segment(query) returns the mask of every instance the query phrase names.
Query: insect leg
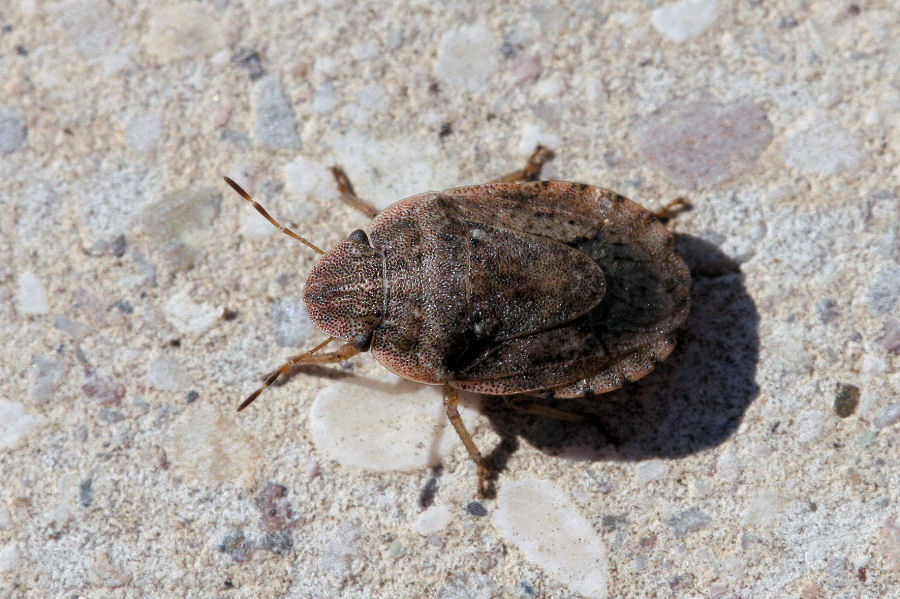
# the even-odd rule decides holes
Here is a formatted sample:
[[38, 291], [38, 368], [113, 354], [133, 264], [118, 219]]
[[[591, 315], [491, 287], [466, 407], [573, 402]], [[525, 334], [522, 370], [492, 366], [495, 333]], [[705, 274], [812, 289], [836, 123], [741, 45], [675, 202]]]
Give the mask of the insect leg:
[[349, 343], [341, 346], [338, 350], [332, 352], [316, 353], [335, 338], [332, 337], [308, 351], [291, 357], [281, 366], [265, 376], [263, 385], [252, 394], [237, 408], [239, 412], [255, 400], [264, 390], [270, 386], [282, 375], [288, 372], [300, 363], [334, 363], [343, 361], [357, 354], [359, 350]]
[[373, 218], [378, 215], [379, 210], [367, 202], [357, 196], [348, 176], [342, 167], [335, 165], [330, 168], [337, 185], [339, 193], [341, 194], [341, 199], [352, 207], [362, 212], [369, 217]]
[[510, 183], [536, 181], [540, 179], [540, 173], [543, 165], [553, 159], [555, 155], [553, 151], [539, 144], [529, 158], [524, 168], [520, 170], [510, 173], [490, 182], [493, 183]]
[[487, 490], [490, 473], [486, 461], [478, 449], [463, 422], [457, 408], [459, 401], [458, 390], [446, 384], [443, 387], [443, 401], [449, 419], [468, 452], [471, 459], [476, 463], [478, 470], [478, 480], [479, 494], [484, 498], [487, 494]]
[[509, 406], [522, 413], [568, 422], [593, 425], [606, 440], [617, 448], [622, 442], [618, 436], [596, 415], [582, 412], [573, 412], [562, 410], [524, 399], [519, 396], [515, 396], [506, 400]]
[[669, 203], [658, 211], [652, 213], [664, 224], [681, 213], [691, 210], [693, 207], [687, 199], [683, 197], [679, 197]]
[[568, 422], [580, 423], [593, 422], [593, 418], [589, 415], [576, 412], [571, 412], [562, 410], [530, 401], [524, 401], [517, 397], [509, 400], [510, 407], [524, 414], [534, 415], [558, 420]]

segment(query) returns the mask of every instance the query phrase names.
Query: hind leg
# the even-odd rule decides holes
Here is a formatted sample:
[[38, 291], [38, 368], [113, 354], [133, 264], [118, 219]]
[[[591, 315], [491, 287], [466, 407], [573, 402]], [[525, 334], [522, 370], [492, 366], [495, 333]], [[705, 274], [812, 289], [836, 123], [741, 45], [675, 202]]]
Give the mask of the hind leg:
[[535, 150], [529, 158], [524, 168], [500, 177], [489, 182], [491, 183], [513, 183], [535, 181], [540, 180], [540, 173], [543, 165], [553, 159], [555, 155], [553, 151], [538, 144]]

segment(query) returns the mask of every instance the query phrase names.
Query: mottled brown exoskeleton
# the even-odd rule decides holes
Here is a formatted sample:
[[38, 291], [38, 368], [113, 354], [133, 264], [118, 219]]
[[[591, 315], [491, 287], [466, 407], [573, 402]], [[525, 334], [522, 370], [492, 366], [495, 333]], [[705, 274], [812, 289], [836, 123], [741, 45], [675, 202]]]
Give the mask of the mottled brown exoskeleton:
[[[340, 167], [332, 170], [346, 200], [374, 217], [368, 234], [359, 229], [326, 253], [278, 223], [231, 179], [226, 181], [279, 229], [323, 254], [308, 276], [303, 295], [310, 318], [330, 338], [302, 355], [293, 356], [238, 408], [243, 409], [279, 377], [299, 364], [339, 362], [366, 350], [393, 373], [426, 384], [443, 385], [446, 413], [478, 468], [479, 490], [484, 495], [490, 472], [457, 412], [458, 390], [494, 395], [531, 394], [554, 398], [574, 398], [609, 392], [650, 372], [675, 349], [675, 331], [685, 320], [689, 310], [690, 270], [674, 250], [674, 239], [657, 216], [615, 192], [579, 183], [537, 180], [542, 163], [553, 154], [540, 146], [523, 170], [490, 183], [421, 194], [401, 200], [379, 213], [358, 198]], [[345, 342], [336, 352], [318, 352], [335, 339]]]

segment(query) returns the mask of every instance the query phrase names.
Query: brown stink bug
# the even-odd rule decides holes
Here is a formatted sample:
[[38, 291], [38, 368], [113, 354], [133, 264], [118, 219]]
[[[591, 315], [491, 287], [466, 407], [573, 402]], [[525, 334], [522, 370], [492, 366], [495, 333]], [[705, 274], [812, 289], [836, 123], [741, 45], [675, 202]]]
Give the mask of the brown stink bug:
[[[358, 198], [340, 167], [332, 169], [344, 199], [374, 217], [368, 234], [360, 229], [326, 253], [276, 221], [235, 182], [225, 181], [276, 227], [323, 255], [308, 276], [303, 295], [310, 318], [329, 338], [308, 351], [290, 358], [237, 408], [243, 409], [274, 381], [301, 363], [335, 363], [367, 350], [387, 369], [405, 378], [443, 387], [446, 413], [478, 468], [479, 490], [483, 495], [491, 473], [458, 414], [458, 390], [494, 395], [528, 394], [554, 398], [576, 398], [609, 392], [650, 372], [675, 349], [674, 331], [685, 322], [689, 309], [690, 270], [674, 250], [674, 239], [656, 215], [615, 192], [579, 183], [537, 180], [543, 164], [553, 153], [539, 146], [524, 169], [491, 183], [420, 194], [400, 201], [379, 212]], [[320, 352], [334, 339], [345, 343], [334, 352]]]

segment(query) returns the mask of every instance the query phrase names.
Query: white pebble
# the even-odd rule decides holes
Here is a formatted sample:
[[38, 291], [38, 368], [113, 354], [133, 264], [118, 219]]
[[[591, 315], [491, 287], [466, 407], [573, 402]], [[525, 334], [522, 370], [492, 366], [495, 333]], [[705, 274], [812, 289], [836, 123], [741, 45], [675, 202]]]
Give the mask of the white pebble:
[[275, 342], [282, 347], [302, 347], [313, 333], [317, 330], [310, 318], [303, 303], [298, 300], [278, 300], [271, 305], [270, 312], [270, 317], [275, 323]]
[[104, 57], [102, 62], [103, 66], [104, 75], [108, 77], [112, 76], [128, 68], [133, 62], [135, 52], [137, 51], [137, 45], [130, 44], [125, 46], [113, 54]]
[[745, 524], [763, 527], [770, 527], [775, 523], [784, 503], [784, 498], [776, 491], [762, 491], [754, 495], [744, 512], [744, 519]]
[[559, 74], [555, 73], [539, 81], [534, 87], [534, 91], [537, 97], [547, 99], [558, 98], [562, 92], [565, 86], [565, 84]]
[[679, 0], [679, 1], [657, 8], [652, 12], [651, 19], [652, 26], [664, 37], [676, 43], [680, 43], [701, 35], [712, 23], [716, 14], [716, 0]]
[[600, 537], [562, 490], [548, 480], [526, 479], [507, 483], [501, 487], [498, 499], [498, 507], [493, 517], [493, 523], [502, 537], [509, 543], [515, 546], [553, 578], [568, 586], [575, 593], [591, 598], [603, 598], [607, 596], [607, 564], [605, 548]]
[[102, 3], [91, 0], [77, 0], [60, 5], [57, 19], [60, 26], [77, 52], [84, 58], [90, 61], [101, 58], [115, 50], [121, 38], [121, 31], [118, 25], [111, 16], [115, 13]]
[[369, 110], [377, 112], [385, 111], [389, 105], [389, 98], [384, 89], [380, 84], [372, 82], [365, 85], [357, 92], [356, 97], [359, 104]]
[[28, 414], [21, 403], [0, 399], [0, 449], [13, 449], [19, 446], [27, 435], [45, 423], [45, 419], [40, 416]]
[[668, 465], [663, 460], [655, 459], [639, 463], [635, 468], [635, 482], [639, 485], [643, 486], [651, 482], [661, 478], [668, 472]]
[[269, 236], [278, 230], [270, 224], [270, 223], [254, 210], [245, 210], [240, 213], [239, 218], [241, 233], [243, 236], [254, 239], [261, 239]]
[[332, 176], [325, 165], [321, 163], [303, 156], [299, 156], [284, 166], [285, 190], [289, 193], [296, 195], [302, 200], [315, 199], [321, 200], [336, 197], [336, 187]]
[[237, 425], [232, 411], [225, 415], [209, 404], [196, 402], [189, 407], [175, 424], [166, 452], [176, 469], [189, 474], [196, 483], [233, 481], [246, 488], [254, 485], [256, 481], [256, 470], [259, 465], [260, 455], [254, 440]]
[[353, 57], [359, 60], [370, 60], [379, 56], [379, 51], [377, 47], [372, 44], [365, 43], [352, 46], [351, 49], [351, 53]]
[[850, 133], [824, 116], [815, 116], [798, 127], [789, 137], [784, 147], [784, 156], [787, 164], [805, 173], [822, 176], [830, 176], [844, 171], [858, 168], [864, 159], [865, 154], [855, 137]]
[[738, 481], [742, 473], [742, 460], [735, 452], [727, 451], [721, 455], [717, 463], [717, 475], [723, 482], [734, 483]]
[[211, 8], [199, 3], [182, 3], [174, 6], [155, 8], [149, 19], [149, 29], [143, 40], [147, 52], [162, 62], [170, 62], [186, 58], [197, 58], [211, 55], [228, 45], [227, 35], [224, 24], [225, 20]]
[[15, 542], [11, 542], [1, 548], [0, 551], [0, 572], [9, 572], [18, 569], [22, 554], [21, 546]]
[[164, 391], [175, 392], [185, 390], [189, 384], [189, 378], [180, 363], [173, 358], [166, 356], [160, 356], [151, 361], [148, 365], [146, 373], [146, 377], [147, 383], [152, 387]]
[[158, 113], [152, 113], [131, 119], [127, 124], [126, 129], [126, 139], [129, 147], [134, 151], [141, 154], [146, 154], [155, 150], [160, 137], [162, 133], [162, 116]]
[[539, 125], [532, 123], [527, 124], [523, 127], [518, 148], [519, 153], [524, 156], [530, 156], [538, 145], [542, 145], [549, 148], [556, 148], [561, 146], [561, 140], [556, 134], [544, 132]]
[[431, 507], [419, 514], [413, 526], [414, 530], [419, 534], [426, 537], [430, 536], [443, 530], [451, 523], [453, 514], [450, 506], [446, 504], [439, 504]]
[[329, 80], [320, 85], [312, 101], [311, 107], [313, 111], [318, 114], [326, 114], [334, 110], [338, 102], [338, 98], [335, 87]]
[[221, 309], [205, 303], [194, 302], [191, 298], [188, 289], [183, 289], [174, 295], [168, 300], [163, 309], [167, 321], [180, 332], [186, 334], [190, 333], [197, 334], [204, 332], [213, 326], [221, 313]]
[[42, 282], [34, 273], [27, 271], [21, 274], [18, 279], [17, 306], [17, 310], [20, 315], [33, 315], [46, 314], [49, 310], [48, 300], [46, 291]]
[[[343, 465], [378, 471], [398, 470], [405, 471], [425, 468], [436, 465], [456, 447], [460, 440], [446, 419], [440, 387], [422, 385], [392, 377], [386, 381], [337, 382], [324, 389], [316, 398], [311, 408], [309, 417], [313, 441], [317, 449]], [[471, 409], [461, 406], [459, 411], [470, 430], [477, 417]]]
[[451, 87], [458, 87], [468, 91], [479, 91], [486, 88], [497, 67], [497, 45], [492, 33], [483, 24], [474, 24], [443, 34], [434, 73], [441, 82]]
[[823, 426], [824, 416], [819, 410], [806, 410], [797, 416], [798, 427], [797, 436], [798, 441], [805, 443], [811, 442], [820, 436]]
[[540, 56], [537, 55], [518, 59], [513, 62], [510, 68], [510, 72], [516, 85], [529, 81], [529, 79], [536, 78], [541, 74], [543, 68]]

